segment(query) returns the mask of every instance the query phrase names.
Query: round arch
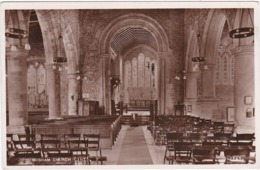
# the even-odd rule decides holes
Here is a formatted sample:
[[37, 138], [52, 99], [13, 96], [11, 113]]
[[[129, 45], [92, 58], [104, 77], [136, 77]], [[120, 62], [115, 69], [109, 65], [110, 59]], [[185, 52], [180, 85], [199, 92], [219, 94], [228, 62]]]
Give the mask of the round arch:
[[208, 15], [208, 18], [205, 24], [205, 29], [203, 35], [203, 44], [205, 44], [205, 48], [204, 55], [206, 59], [205, 65], [206, 63], [208, 66], [208, 70], [203, 70], [202, 73], [202, 98], [204, 98], [208, 100], [216, 100], [215, 81], [215, 64], [217, 59], [218, 49], [220, 42], [225, 22], [227, 21], [227, 18], [224, 10], [215, 9], [211, 9]]
[[120, 17], [114, 20], [106, 27], [101, 36], [100, 41], [100, 54], [108, 54], [109, 52], [109, 46], [111, 42], [114, 35], [123, 28], [127, 26], [141, 26], [145, 29], [149, 31], [156, 39], [157, 43], [158, 52], [167, 52], [169, 47], [169, 44], [168, 39], [166, 33], [160, 24], [155, 20], [145, 15], [136, 13], [131, 13], [133, 14], [128, 14]]
[[[219, 10], [211, 9], [209, 13], [209, 16], [206, 22], [205, 26], [205, 30], [203, 36], [204, 43], [202, 44], [205, 44], [205, 51], [204, 51], [206, 59], [206, 63], [209, 64], [214, 64], [217, 54], [218, 47], [220, 43], [222, 33], [224, 26], [226, 20], [227, 22], [227, 18], [223, 10]], [[215, 32], [214, 33], [214, 34], [211, 33]]]
[[[52, 18], [50, 11], [38, 10], [36, 10], [36, 14], [37, 14], [40, 26], [42, 30], [44, 45], [45, 49], [46, 63], [50, 64], [52, 63], [52, 59], [56, 54], [55, 52], [57, 48], [57, 44], [56, 42], [58, 39], [58, 34], [57, 29], [53, 29], [55, 28], [56, 21], [57, 22], [53, 16]], [[76, 70], [78, 63], [77, 57], [79, 56], [78, 47], [78, 43], [76, 43], [76, 40], [72, 31], [72, 29], [69, 24], [68, 24], [63, 31], [63, 42], [66, 56], [68, 60], [68, 72], [72, 73], [76, 73], [77, 70]]]
[[189, 37], [188, 41], [186, 54], [185, 59], [186, 63], [185, 61], [185, 70], [189, 71], [187, 72], [192, 72], [193, 70], [192, 71], [193, 66], [191, 58], [196, 56], [194, 55], [197, 55], [198, 51], [198, 47], [197, 38], [196, 34], [194, 30], [192, 30], [189, 35]]
[[[140, 26], [144, 29], [150, 32], [154, 37], [156, 42], [157, 48], [156, 50], [158, 54], [166, 54], [170, 52], [168, 38], [166, 33], [162, 26], [158, 22], [152, 18], [143, 14], [137, 13], [130, 13], [117, 18], [108, 24], [104, 30], [99, 40], [99, 53], [102, 58], [103, 62], [103, 66], [102, 77], [103, 99], [100, 104], [104, 106], [104, 113], [111, 114], [111, 95], [109, 90], [111, 85], [109, 79], [110, 74], [111, 66], [109, 61], [111, 57], [109, 52], [110, 46], [114, 36], [120, 31], [128, 26], [132, 26], [135, 27]], [[159, 89], [158, 90], [160, 95], [160, 99], [158, 105], [158, 111], [164, 113], [165, 111], [165, 89], [165, 85], [164, 83], [160, 83]], [[160, 82], [165, 82], [164, 70], [157, 74], [159, 75]], [[160, 63], [164, 65], [164, 59], [162, 56]], [[160, 70], [160, 65], [159, 63], [158, 70]]]

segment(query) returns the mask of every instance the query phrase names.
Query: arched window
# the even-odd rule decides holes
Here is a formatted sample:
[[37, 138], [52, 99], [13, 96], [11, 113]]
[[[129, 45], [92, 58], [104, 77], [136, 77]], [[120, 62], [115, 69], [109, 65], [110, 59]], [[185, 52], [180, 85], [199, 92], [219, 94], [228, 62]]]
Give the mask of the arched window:
[[218, 55], [216, 62], [215, 75], [216, 73], [215, 80], [216, 85], [234, 85], [234, 57], [231, 55], [227, 53], [225, 53], [221, 56]]

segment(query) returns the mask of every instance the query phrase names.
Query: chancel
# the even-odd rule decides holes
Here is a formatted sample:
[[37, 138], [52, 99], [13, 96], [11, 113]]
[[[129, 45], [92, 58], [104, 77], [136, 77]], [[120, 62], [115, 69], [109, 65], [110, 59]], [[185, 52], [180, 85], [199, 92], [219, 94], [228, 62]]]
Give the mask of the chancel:
[[251, 166], [256, 164], [254, 65], [254, 8], [188, 8], [173, 8], [162, 9], [30, 9], [5, 9], [5, 49], [6, 71], [6, 141], [6, 166], [79, 165], [84, 166], [95, 165], [99, 166], [114, 165], [162, 165], [209, 164], [216, 167], [220, 164], [240, 164]]

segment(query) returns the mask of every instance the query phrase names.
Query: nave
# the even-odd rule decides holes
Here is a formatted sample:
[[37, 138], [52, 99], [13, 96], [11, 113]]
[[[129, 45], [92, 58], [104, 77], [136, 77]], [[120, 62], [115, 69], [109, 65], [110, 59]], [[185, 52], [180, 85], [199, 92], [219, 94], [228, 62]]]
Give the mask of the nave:
[[[104, 144], [104, 137], [99, 134], [65, 134], [60, 137], [56, 134], [46, 133], [48, 134], [40, 134], [40, 141], [35, 134], [9, 134], [6, 136], [11, 139], [7, 141], [7, 156], [9, 165], [80, 165], [84, 166], [89, 165], [156, 165], [171, 164], [175, 165], [180, 164], [208, 164], [212, 165], [227, 164], [255, 164], [256, 154], [255, 134], [245, 133], [234, 133], [235, 128], [234, 124], [226, 124], [219, 122], [214, 122], [206, 119], [188, 116], [178, 116], [156, 117], [156, 124], [142, 125], [135, 124], [115, 126], [114, 132], [115, 138], [111, 148]], [[97, 126], [101, 121], [95, 120]], [[117, 121], [122, 117], [120, 116], [113, 121]], [[97, 130], [92, 129], [93, 133]], [[34, 133], [40, 131], [34, 130]]]

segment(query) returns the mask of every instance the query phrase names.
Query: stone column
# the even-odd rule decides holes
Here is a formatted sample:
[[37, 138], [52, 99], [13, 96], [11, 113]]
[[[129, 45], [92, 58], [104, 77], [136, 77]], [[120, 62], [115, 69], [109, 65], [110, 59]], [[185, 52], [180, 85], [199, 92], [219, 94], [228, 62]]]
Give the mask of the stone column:
[[[160, 89], [156, 89], [159, 91], [158, 102], [158, 112], [159, 116], [160, 114], [164, 115], [165, 113], [165, 104], [166, 106], [165, 99], [165, 94], [166, 90], [165, 85], [165, 60], [164, 58], [160, 58], [159, 61], [159, 70], [158, 68], [159, 73], [158, 76], [159, 74], [158, 80], [159, 78], [158, 84], [158, 88]], [[162, 57], [161, 55], [160, 57]]]
[[186, 100], [197, 100], [197, 81], [198, 73], [196, 72], [190, 72], [186, 74], [186, 85], [185, 96]]
[[110, 62], [110, 55], [108, 54], [103, 54], [105, 55], [101, 55], [102, 61], [102, 78], [103, 98], [102, 103], [99, 104], [103, 104], [104, 110], [104, 114], [111, 115], [111, 90], [110, 77], [111, 73]]
[[[245, 132], [255, 132], [255, 125], [254, 121], [255, 121], [254, 117], [246, 117], [246, 110], [250, 108], [252, 112], [254, 107], [254, 47], [252, 46], [240, 46], [238, 47], [232, 51], [234, 57], [235, 63], [235, 71], [234, 75], [235, 81], [234, 83], [235, 87], [234, 97], [235, 119], [235, 123], [237, 127], [238, 132], [239, 131], [243, 130]], [[245, 96], [251, 96], [253, 101], [253, 103], [251, 104], [245, 104]]]
[[215, 89], [215, 64], [207, 64], [208, 68], [207, 70], [202, 70], [202, 97], [203, 99], [214, 100], [216, 98]]
[[49, 107], [49, 118], [51, 119], [56, 118], [60, 116], [60, 91], [59, 72], [57, 69], [53, 69], [52, 64], [46, 64], [47, 82], [48, 93]]
[[28, 55], [28, 51], [23, 49], [17, 49], [17, 51], [11, 51], [10, 48], [6, 48], [7, 66], [7, 72], [8, 76], [7, 80], [8, 100], [9, 121], [9, 125], [12, 126], [19, 126], [26, 125], [28, 120], [28, 115], [27, 86], [27, 62], [26, 58]]
[[72, 73], [68, 74], [68, 115], [77, 115], [77, 103], [78, 97], [77, 78], [76, 80], [77, 74], [75, 73]]

